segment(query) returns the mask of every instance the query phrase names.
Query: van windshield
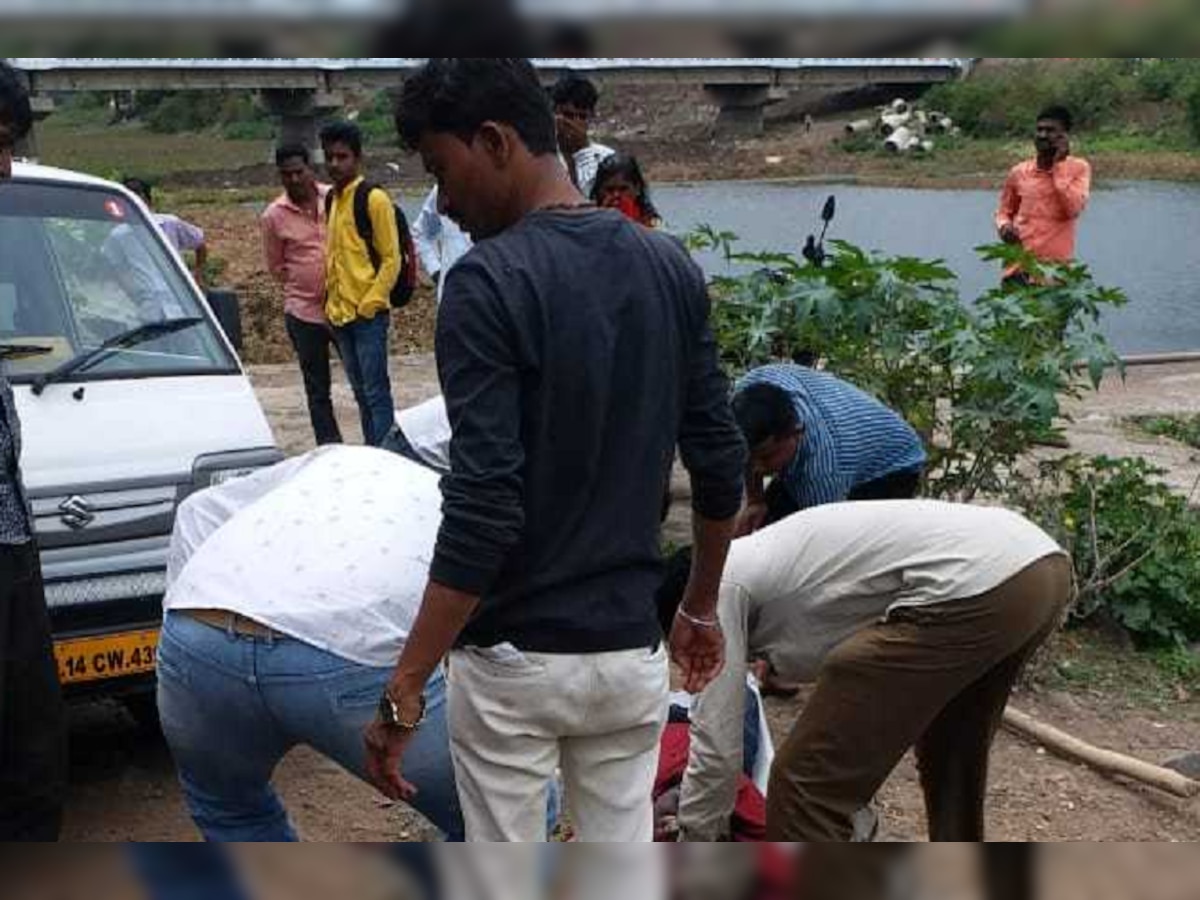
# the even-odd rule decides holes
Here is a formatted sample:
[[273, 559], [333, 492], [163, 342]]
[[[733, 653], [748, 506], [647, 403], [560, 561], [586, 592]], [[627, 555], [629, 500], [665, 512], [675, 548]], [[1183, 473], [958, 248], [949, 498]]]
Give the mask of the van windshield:
[[209, 374], [236, 371], [236, 363], [203, 312], [194, 291], [165, 246], [158, 232], [123, 194], [101, 188], [16, 180], [0, 183], [0, 358], [9, 378], [19, 383], [56, 369], [118, 335], [147, 324], [186, 318], [202, 318], [203, 323], [107, 353], [72, 381], [133, 377]]

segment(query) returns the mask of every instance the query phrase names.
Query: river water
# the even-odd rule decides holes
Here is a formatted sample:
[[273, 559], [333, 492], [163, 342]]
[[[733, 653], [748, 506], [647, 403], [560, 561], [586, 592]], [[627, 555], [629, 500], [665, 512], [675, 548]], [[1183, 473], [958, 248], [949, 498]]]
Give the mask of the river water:
[[[977, 257], [972, 248], [995, 240], [993, 221], [998, 192], [888, 189], [838, 185], [758, 183], [705, 183], [662, 186], [653, 195], [671, 230], [681, 232], [703, 223], [740, 234], [746, 249], [799, 251], [806, 235], [817, 228], [820, 208], [831, 192], [839, 198], [838, 216], [829, 235], [890, 254], [944, 259], [959, 276], [963, 298], [976, 298], [998, 279], [997, 269]], [[1200, 187], [1165, 182], [1108, 183], [1097, 190], [1081, 224], [1079, 254], [1103, 285], [1124, 288], [1131, 304], [1108, 315], [1103, 326], [1117, 349], [1126, 354], [1200, 350]], [[701, 261], [712, 272], [724, 270], [725, 262], [711, 254]]]
[[[785, 182], [709, 182], [663, 185], [654, 190], [654, 199], [670, 230], [681, 234], [701, 224], [739, 234], [744, 250], [799, 252], [808, 233], [818, 229], [820, 210], [830, 193], [838, 196], [838, 215], [829, 235], [887, 254], [942, 259], [959, 275], [961, 296], [976, 299], [999, 279], [998, 268], [979, 259], [973, 248], [995, 241], [994, 218], [999, 192], [976, 190], [918, 190]], [[1122, 288], [1130, 298], [1129, 306], [1107, 314], [1103, 327], [1117, 350], [1124, 354], [1200, 351], [1200, 186], [1162, 182], [1117, 182], [1098, 186], [1080, 226], [1079, 255], [1103, 285]], [[729, 271], [719, 254], [701, 254], [700, 261], [711, 274]], [[407, 194], [402, 202], [411, 217], [416, 215], [422, 198]]]

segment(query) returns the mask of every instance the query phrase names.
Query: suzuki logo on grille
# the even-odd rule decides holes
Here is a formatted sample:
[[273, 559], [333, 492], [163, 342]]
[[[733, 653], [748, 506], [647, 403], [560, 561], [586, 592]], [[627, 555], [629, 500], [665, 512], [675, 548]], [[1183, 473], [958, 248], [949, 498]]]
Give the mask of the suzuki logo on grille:
[[73, 496], [59, 506], [61, 521], [71, 529], [78, 530], [85, 528], [95, 520], [96, 516], [91, 505], [83, 497]]

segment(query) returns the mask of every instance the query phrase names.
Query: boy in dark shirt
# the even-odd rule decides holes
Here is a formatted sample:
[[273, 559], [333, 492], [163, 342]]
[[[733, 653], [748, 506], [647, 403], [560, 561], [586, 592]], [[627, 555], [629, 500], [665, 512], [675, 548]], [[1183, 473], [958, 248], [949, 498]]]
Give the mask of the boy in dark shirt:
[[[397, 117], [401, 134], [438, 180], [441, 211], [458, 222], [478, 244], [449, 274], [438, 326], [438, 364], [452, 428], [451, 471], [443, 483], [445, 517], [422, 613], [368, 738], [379, 785], [397, 797], [409, 790], [397, 771], [408, 736], [421, 719], [421, 680], [451, 651], [451, 737], [469, 841], [544, 841], [545, 792], [557, 766], [563, 769], [567, 805], [581, 841], [648, 842], [653, 838], [651, 792], [667, 703], [668, 669], [654, 598], [661, 565], [658, 547], [660, 505], [677, 443], [692, 475], [699, 552], [671, 646], [692, 690], [700, 689], [722, 667], [721, 633], [715, 617], [716, 593], [742, 491], [746, 452], [729, 406], [727, 383], [719, 371], [703, 276], [678, 243], [586, 203], [557, 160], [553, 113], [532, 64], [520, 58], [435, 59], [407, 82]], [[512, 882], [512, 897], [528, 897], [530, 886]]]

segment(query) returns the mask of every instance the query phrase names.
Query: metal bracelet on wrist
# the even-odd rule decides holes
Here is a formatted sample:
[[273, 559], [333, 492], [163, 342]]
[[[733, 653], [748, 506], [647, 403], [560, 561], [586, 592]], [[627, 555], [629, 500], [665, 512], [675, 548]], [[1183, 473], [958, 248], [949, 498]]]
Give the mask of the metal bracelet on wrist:
[[424, 724], [426, 717], [426, 699], [423, 694], [419, 696], [419, 714], [416, 721], [406, 721], [402, 716], [401, 709], [402, 703], [394, 699], [389, 690], [385, 690], [379, 704], [379, 718], [384, 725], [390, 728], [409, 733], [416, 732]]
[[690, 614], [681, 606], [678, 610], [678, 615], [685, 621], [698, 628], [710, 630], [719, 630], [721, 626], [720, 620], [716, 618], [709, 620], [701, 619]]

